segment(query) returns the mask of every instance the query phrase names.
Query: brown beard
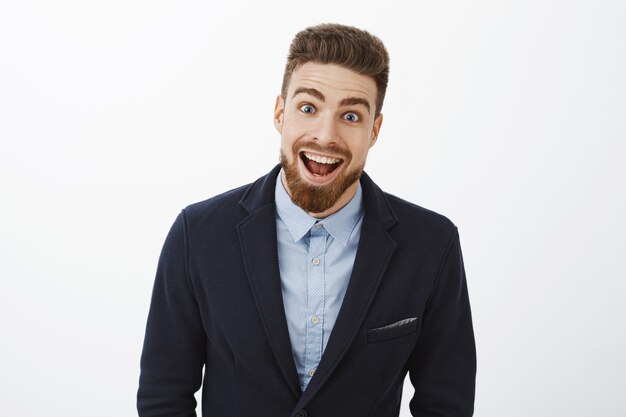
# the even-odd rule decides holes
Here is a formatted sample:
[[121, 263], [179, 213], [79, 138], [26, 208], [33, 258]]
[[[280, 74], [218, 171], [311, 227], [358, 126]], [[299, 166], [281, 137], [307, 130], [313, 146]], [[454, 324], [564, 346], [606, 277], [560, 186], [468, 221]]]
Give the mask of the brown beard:
[[299, 154], [298, 149], [305, 145], [309, 149], [323, 153], [340, 154], [343, 160], [342, 164], [348, 164], [351, 159], [351, 155], [349, 151], [332, 148], [324, 148], [313, 142], [295, 142], [292, 151], [293, 158], [291, 163], [289, 164], [285, 155], [281, 149], [280, 158], [281, 165], [284, 171], [290, 196], [293, 202], [304, 210], [310, 213], [321, 213], [332, 207], [350, 186], [360, 179], [364, 168], [363, 165], [352, 170], [339, 173], [337, 177], [329, 184], [321, 186], [308, 184], [300, 175], [298, 165]]

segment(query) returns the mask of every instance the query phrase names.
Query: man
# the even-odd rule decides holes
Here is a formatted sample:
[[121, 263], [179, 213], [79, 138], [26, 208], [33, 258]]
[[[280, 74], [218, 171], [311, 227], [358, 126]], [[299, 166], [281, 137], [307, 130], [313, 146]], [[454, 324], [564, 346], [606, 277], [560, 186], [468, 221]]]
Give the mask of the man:
[[368, 151], [375, 144], [383, 121], [381, 110], [388, 78], [388, 55], [381, 41], [363, 30], [327, 23], [298, 32], [290, 47], [281, 93], [275, 102], [274, 123], [281, 136], [281, 164], [255, 182], [183, 209], [168, 235], [159, 261], [143, 350], [138, 401], [139, 416], [195, 417], [195, 392], [202, 386], [202, 408], [204, 417], [256, 416], [265, 417], [398, 417], [403, 384], [407, 371], [416, 392], [409, 405], [413, 416], [472, 416], [475, 375], [475, 346], [463, 263], [457, 229], [447, 218], [382, 192], [363, 171]]

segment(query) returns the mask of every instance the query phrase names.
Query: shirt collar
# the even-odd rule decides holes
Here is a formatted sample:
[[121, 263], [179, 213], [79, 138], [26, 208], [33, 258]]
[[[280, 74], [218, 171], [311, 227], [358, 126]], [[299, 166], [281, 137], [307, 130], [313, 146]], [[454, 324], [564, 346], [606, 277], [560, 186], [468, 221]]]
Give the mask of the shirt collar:
[[360, 183], [354, 196], [345, 206], [335, 213], [323, 219], [318, 219], [310, 215], [304, 210], [294, 203], [291, 199], [282, 183], [282, 169], [278, 174], [275, 190], [275, 198], [277, 213], [280, 218], [285, 224], [295, 242], [303, 238], [310, 229], [318, 222], [324, 226], [331, 236], [345, 246], [348, 242], [351, 235], [355, 227], [363, 214], [362, 191]]

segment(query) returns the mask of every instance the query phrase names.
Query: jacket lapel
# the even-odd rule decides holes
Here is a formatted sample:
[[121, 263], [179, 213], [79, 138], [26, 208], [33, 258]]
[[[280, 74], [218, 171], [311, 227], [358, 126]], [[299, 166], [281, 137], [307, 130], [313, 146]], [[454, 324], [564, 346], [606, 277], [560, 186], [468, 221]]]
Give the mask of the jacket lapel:
[[357, 333], [373, 300], [397, 245], [386, 231], [398, 221], [381, 190], [374, 184], [368, 176], [364, 173], [361, 180], [364, 200], [364, 216], [359, 244], [351, 277], [340, 311], [319, 365], [314, 375], [294, 409], [301, 409], [316, 394], [332, 373], [345, 354]]
[[237, 227], [240, 244], [251, 290], [267, 337], [287, 384], [296, 398], [301, 397], [301, 390], [293, 357], [282, 297], [278, 260], [276, 230], [276, 219], [274, 197], [274, 185], [279, 170], [275, 168], [272, 172], [252, 185], [239, 203], [251, 213]]

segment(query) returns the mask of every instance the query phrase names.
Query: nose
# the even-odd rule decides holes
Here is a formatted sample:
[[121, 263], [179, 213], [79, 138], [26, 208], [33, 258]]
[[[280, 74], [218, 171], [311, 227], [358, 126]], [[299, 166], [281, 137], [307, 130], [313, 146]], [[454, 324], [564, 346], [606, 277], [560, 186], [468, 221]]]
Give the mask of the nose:
[[338, 140], [339, 130], [338, 122], [333, 115], [328, 114], [322, 116], [318, 118], [318, 122], [314, 134], [314, 140], [321, 145], [328, 146], [336, 145]]

